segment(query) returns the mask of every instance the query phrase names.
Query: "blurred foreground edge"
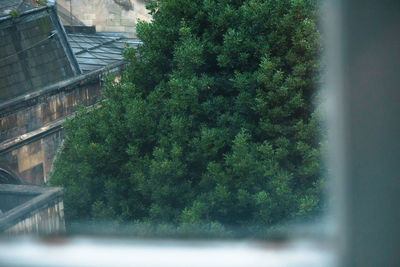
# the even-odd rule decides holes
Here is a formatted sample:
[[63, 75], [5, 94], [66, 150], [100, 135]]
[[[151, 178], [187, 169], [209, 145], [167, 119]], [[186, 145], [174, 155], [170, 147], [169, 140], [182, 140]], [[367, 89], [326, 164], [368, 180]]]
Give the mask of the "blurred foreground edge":
[[340, 266], [350, 267], [387, 266], [400, 266], [400, 214], [399, 210], [400, 200], [400, 122], [400, 92], [399, 88], [400, 80], [400, 0], [343, 0], [337, 1], [331, 0], [326, 16], [333, 16], [326, 31], [328, 37], [326, 50], [328, 55], [327, 63], [328, 67], [327, 88], [330, 103], [328, 107], [331, 157], [328, 164], [333, 172], [334, 191], [332, 195], [334, 205], [332, 207], [338, 229], [336, 243]]
[[13, 240], [9, 242], [0, 242], [0, 266], [155, 266], [172, 266], [176, 267], [185, 266], [225, 266], [229, 267], [242, 266], [250, 267], [255, 266], [294, 266], [315, 267], [334, 266], [334, 256], [331, 249], [324, 245], [309, 241], [301, 240], [282, 243], [237, 241], [226, 242], [216, 241], [188, 241], [146, 240], [86, 238], [52, 239], [45, 241], [22, 238]]

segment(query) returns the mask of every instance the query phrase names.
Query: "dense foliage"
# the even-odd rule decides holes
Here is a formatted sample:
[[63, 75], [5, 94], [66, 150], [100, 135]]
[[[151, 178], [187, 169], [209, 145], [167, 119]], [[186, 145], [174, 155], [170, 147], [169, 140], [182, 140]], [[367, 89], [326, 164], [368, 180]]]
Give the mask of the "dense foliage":
[[152, 23], [138, 22], [137, 33], [143, 44], [136, 50], [128, 49], [125, 54], [128, 64], [119, 82], [110, 76], [104, 89], [105, 98], [100, 107], [89, 112], [82, 108], [73, 119], [66, 123], [66, 136], [62, 151], [55, 162], [52, 183], [65, 187], [66, 214], [68, 219], [109, 219], [123, 221], [168, 222], [176, 224], [204, 222], [214, 222], [226, 225], [270, 225], [295, 216], [310, 214], [319, 208], [321, 178], [319, 126], [314, 103], [320, 68], [320, 37], [316, 25], [316, 0], [158, 0], [148, 5], [154, 17]]

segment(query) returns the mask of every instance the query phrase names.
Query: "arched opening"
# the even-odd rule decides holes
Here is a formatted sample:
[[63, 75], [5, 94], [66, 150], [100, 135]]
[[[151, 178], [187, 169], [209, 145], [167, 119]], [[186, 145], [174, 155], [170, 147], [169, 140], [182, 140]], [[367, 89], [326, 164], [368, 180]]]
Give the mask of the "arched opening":
[[21, 184], [20, 180], [8, 172], [2, 169], [0, 169], [0, 184]]

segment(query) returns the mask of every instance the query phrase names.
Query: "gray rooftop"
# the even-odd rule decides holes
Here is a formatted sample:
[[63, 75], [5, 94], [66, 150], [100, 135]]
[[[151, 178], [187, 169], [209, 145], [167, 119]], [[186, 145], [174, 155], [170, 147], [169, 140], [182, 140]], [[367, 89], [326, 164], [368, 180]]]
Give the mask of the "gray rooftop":
[[[55, 5], [49, 3], [45, 6], [39, 6], [35, 0], [0, 0], [0, 104], [21, 96], [40, 90], [47, 86], [67, 79], [77, 75], [99, 69], [103, 67], [123, 61], [122, 51], [127, 47], [135, 47], [141, 42], [137, 39], [127, 38], [122, 34], [87, 32], [86, 33], [76, 32], [67, 35], [58, 17]], [[10, 10], [19, 10], [17, 18], [8, 15]]]
[[137, 39], [133, 38], [127, 38], [113, 34], [97, 33], [93, 34], [73, 33], [68, 34], [68, 40], [82, 71], [85, 73], [123, 60], [122, 51], [127, 47], [135, 47], [141, 42]]
[[37, 210], [46, 206], [50, 202], [57, 198], [61, 197], [63, 193], [62, 189], [57, 187], [53, 187], [29, 185], [20, 185], [0, 184], [0, 233], [5, 230], [34, 213]]
[[[69, 78], [81, 73], [81, 72], [67, 40], [65, 32], [59, 20], [54, 6], [50, 6], [41, 7], [28, 10], [20, 14], [16, 19], [9, 16], [4, 16], [0, 18], [0, 103], [25, 94], [42, 89], [43, 87]], [[5, 1], [0, 0], [4, 12]], [[13, 0], [9, 2], [16, 2]]]
[[13, 10], [20, 14], [26, 11], [34, 9], [40, 6], [33, 1], [31, 0], [0, 0], [0, 17], [7, 16]]

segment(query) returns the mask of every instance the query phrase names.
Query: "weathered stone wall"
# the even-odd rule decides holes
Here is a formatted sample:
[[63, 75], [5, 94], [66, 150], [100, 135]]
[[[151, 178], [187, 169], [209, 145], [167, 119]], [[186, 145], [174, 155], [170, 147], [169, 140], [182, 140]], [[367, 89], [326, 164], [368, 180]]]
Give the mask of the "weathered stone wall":
[[1, 168], [10, 172], [19, 179], [22, 184], [34, 184], [39, 185], [47, 182], [51, 171], [52, 165], [58, 149], [62, 143], [63, 133], [64, 133], [62, 127], [58, 127], [51, 132], [45, 132], [45, 134], [38, 135], [27, 141], [0, 152], [0, 164]]
[[[96, 103], [101, 97], [102, 78], [105, 72], [103, 68], [99, 70], [83, 75], [78, 76], [51, 86], [35, 93], [12, 99], [12, 101], [0, 104], [0, 168], [15, 177], [23, 184], [43, 184], [48, 181], [54, 159], [61, 144], [64, 133], [62, 125], [66, 117], [71, 116], [80, 103], [90, 106]], [[120, 71], [121, 63], [119, 63], [114, 66], [109, 66], [110, 73]]]
[[94, 104], [100, 96], [100, 83], [98, 79], [84, 81], [84, 84], [73, 84], [73, 86], [64, 85], [65, 81], [59, 85], [64, 87], [49, 92], [26, 102], [24, 98], [14, 101], [14, 103], [5, 105], [0, 105], [0, 142], [30, 132], [58, 119], [62, 118], [70, 114], [76, 110], [78, 103], [88, 106]]
[[96, 26], [96, 30], [99, 32], [122, 32], [126, 33], [131, 37], [136, 37], [136, 24], [138, 19], [149, 21], [152, 17], [148, 14], [148, 10], [145, 8], [146, 4], [144, 0], [57, 0], [58, 8], [58, 13], [64, 25], [77, 25]]

